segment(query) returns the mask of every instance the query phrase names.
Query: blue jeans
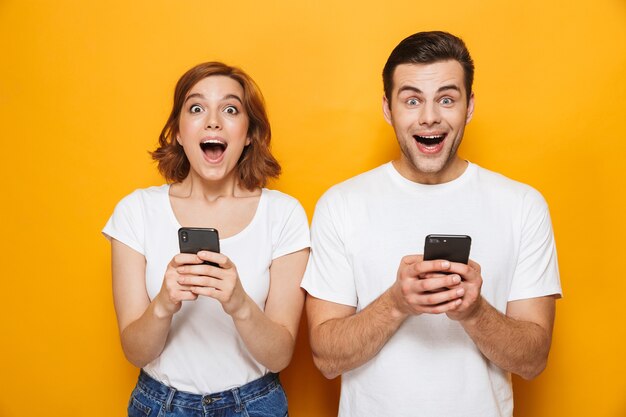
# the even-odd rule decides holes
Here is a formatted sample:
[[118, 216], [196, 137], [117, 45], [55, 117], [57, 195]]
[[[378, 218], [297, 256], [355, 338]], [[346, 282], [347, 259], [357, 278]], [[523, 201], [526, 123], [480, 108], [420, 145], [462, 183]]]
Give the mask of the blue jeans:
[[288, 416], [287, 403], [286, 397], [277, 375], [270, 373], [256, 380], [237, 388], [212, 394], [202, 395], [179, 391], [152, 378], [142, 370], [139, 376], [138, 382], [132, 393], [128, 407], [128, 417], [135, 417], [284, 417]]

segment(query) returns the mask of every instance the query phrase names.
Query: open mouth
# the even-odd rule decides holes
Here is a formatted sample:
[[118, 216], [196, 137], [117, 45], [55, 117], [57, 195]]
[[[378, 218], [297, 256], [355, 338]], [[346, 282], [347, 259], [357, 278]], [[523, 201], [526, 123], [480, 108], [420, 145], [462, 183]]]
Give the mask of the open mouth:
[[212, 139], [202, 142], [200, 146], [202, 150], [209, 160], [216, 160], [220, 158], [225, 151], [227, 147], [227, 143], [223, 142], [219, 140]]
[[433, 147], [441, 143], [445, 139], [446, 135], [447, 134], [443, 134], [439, 135], [426, 135], [422, 136], [418, 135], [413, 135], [413, 138], [418, 142], [423, 145], [427, 147]]

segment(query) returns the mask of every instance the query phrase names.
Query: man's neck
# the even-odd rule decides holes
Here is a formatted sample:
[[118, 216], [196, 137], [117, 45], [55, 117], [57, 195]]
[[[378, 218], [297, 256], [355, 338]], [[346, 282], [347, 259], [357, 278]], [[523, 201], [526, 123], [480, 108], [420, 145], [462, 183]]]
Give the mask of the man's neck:
[[450, 160], [442, 169], [436, 172], [425, 172], [420, 170], [411, 163], [402, 157], [391, 162], [400, 175], [409, 180], [416, 183], [428, 185], [435, 185], [450, 182], [460, 177], [465, 171], [469, 165], [468, 161], [464, 160], [457, 156]]

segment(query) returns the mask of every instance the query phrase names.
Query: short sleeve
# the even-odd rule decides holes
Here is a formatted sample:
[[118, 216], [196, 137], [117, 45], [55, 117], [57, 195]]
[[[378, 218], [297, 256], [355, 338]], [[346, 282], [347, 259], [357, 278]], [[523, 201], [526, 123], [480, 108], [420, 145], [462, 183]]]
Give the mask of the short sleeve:
[[331, 189], [319, 200], [314, 214], [311, 231], [312, 244], [311, 249], [311, 256], [301, 286], [311, 295], [320, 299], [351, 306], [357, 306], [358, 297], [354, 281], [354, 273], [346, 251], [345, 240], [345, 232], [344, 228], [347, 222], [342, 220], [345, 212], [340, 195]]
[[285, 221], [282, 225], [278, 238], [274, 245], [272, 253], [272, 260], [285, 255], [310, 247], [310, 236], [307, 216], [301, 204], [296, 199], [289, 199], [292, 203], [286, 211]]
[[138, 190], [122, 199], [116, 206], [112, 215], [109, 219], [102, 231], [105, 237], [110, 240], [115, 239], [123, 243], [138, 252], [145, 255], [144, 223], [142, 213], [142, 201]]
[[524, 198], [524, 216], [519, 255], [509, 296], [509, 301], [552, 295], [562, 295], [558, 266], [555, 241], [548, 207], [542, 196], [537, 191], [533, 190]]

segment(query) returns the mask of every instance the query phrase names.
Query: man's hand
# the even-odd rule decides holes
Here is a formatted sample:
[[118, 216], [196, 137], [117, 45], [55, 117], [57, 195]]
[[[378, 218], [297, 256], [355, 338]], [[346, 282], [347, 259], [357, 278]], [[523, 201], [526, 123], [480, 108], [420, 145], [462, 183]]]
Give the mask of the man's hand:
[[441, 274], [437, 272], [450, 270], [451, 262], [443, 260], [423, 261], [422, 255], [411, 255], [403, 257], [398, 268], [396, 281], [390, 290], [395, 309], [401, 314], [414, 315], [425, 313], [432, 314], [446, 313], [454, 311], [462, 305], [463, 297], [467, 290], [462, 284], [460, 274]]
[[459, 263], [448, 263], [448, 268], [444, 271], [463, 278], [458, 286], [464, 290], [464, 294], [459, 305], [454, 310], [445, 312], [451, 320], [462, 321], [473, 318], [478, 312], [484, 301], [481, 296], [482, 278], [480, 265], [474, 261], [470, 260], [467, 265]]

